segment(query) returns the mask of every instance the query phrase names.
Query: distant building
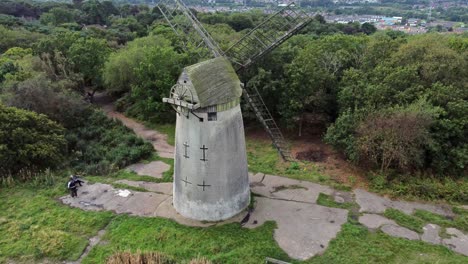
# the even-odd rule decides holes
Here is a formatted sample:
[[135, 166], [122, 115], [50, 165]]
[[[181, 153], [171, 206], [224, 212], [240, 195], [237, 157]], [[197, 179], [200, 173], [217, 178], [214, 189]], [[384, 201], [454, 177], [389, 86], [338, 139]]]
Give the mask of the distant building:
[[419, 23], [420, 25], [421, 20], [419, 19], [413, 18], [409, 18], [407, 21], [407, 25], [412, 27], [416, 27]]

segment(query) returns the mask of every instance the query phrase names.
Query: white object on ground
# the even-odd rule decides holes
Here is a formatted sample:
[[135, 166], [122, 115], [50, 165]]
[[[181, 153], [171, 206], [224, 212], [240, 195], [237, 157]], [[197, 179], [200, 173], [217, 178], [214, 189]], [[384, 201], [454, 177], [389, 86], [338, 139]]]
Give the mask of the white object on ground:
[[130, 191], [125, 189], [126, 190], [122, 190], [120, 189], [116, 191], [116, 194], [119, 196], [124, 197], [128, 197], [131, 193]]

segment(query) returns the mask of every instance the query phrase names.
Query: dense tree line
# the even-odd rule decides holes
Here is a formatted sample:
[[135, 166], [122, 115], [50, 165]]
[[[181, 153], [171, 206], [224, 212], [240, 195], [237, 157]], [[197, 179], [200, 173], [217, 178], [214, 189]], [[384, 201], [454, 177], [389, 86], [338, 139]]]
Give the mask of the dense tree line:
[[[323, 17], [317, 16], [309, 26], [264, 58], [241, 77], [259, 90], [272, 113], [284, 127], [298, 132], [307, 114], [318, 117], [325, 141], [341, 151], [351, 160], [362, 166], [386, 175], [406, 175], [413, 173], [432, 175], [449, 175], [455, 178], [466, 177], [468, 158], [468, 93], [468, 37], [464, 35], [450, 35], [430, 34], [418, 36], [408, 36], [400, 32], [385, 31], [376, 33], [373, 25], [353, 23], [342, 25], [325, 23]], [[93, 171], [104, 171], [113, 166], [119, 167], [148, 154], [151, 149], [114, 124], [108, 123], [83, 99], [103, 89], [118, 97], [117, 106], [129, 115], [151, 122], [173, 122], [174, 115], [161, 99], [167, 95], [183, 67], [204, 59], [196, 56], [199, 50], [190, 44], [185, 52], [180, 40], [165, 23], [158, 10], [138, 5], [115, 5], [109, 1], [88, 0], [69, 3], [48, 3], [20, 2], [28, 8], [25, 12], [10, 7], [0, 18], [0, 100], [5, 105], [44, 114], [64, 130], [68, 154], [76, 158], [72, 163], [94, 165]], [[267, 17], [262, 13], [253, 11], [245, 13], [197, 13], [198, 17], [222, 48], [226, 49]], [[12, 113], [27, 114], [1, 106]], [[253, 117], [245, 106], [246, 119]], [[125, 144], [134, 145], [135, 149], [126, 149]], [[116, 133], [106, 132], [110, 128]]]

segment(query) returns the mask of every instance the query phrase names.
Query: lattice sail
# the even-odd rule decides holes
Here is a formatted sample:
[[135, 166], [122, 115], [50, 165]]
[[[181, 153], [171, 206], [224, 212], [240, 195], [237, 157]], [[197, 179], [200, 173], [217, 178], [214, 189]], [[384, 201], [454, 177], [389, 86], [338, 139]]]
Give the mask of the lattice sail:
[[179, 0], [161, 0], [156, 6], [164, 17], [170, 26], [183, 43], [183, 48], [189, 53], [189, 46], [192, 46], [198, 53], [200, 57], [219, 57], [222, 53], [218, 45], [212, 38], [208, 32], [183, 2]]
[[276, 13], [272, 15], [256, 27], [249, 32], [237, 42], [230, 47], [223, 55], [227, 57], [231, 60], [235, 69], [238, 70], [248, 67], [258, 59], [281, 44], [307, 25], [314, 19], [301, 9], [296, 9], [293, 2]]

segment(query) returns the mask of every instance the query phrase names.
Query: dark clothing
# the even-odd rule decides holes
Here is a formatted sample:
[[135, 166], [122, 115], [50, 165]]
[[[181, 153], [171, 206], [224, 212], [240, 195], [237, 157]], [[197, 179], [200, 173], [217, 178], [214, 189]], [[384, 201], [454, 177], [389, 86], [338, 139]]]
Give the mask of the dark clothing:
[[68, 182], [67, 187], [69, 190], [72, 198], [73, 197], [77, 197], [77, 187], [76, 182], [72, 179]]
[[74, 182], [74, 183], [80, 185], [78, 186], [82, 186], [82, 183], [85, 183], [83, 181], [79, 179], [75, 174], [72, 179]]

